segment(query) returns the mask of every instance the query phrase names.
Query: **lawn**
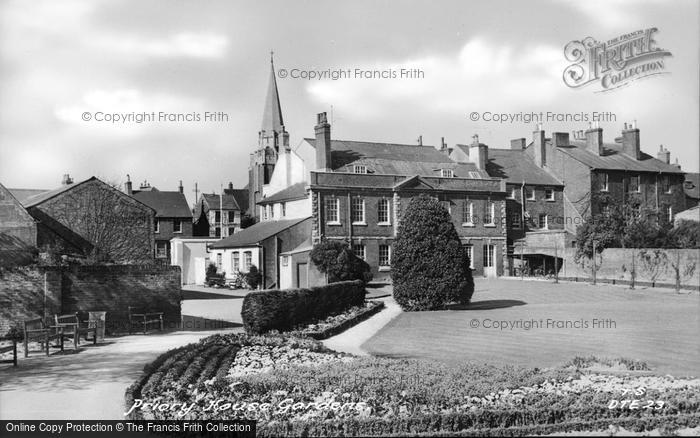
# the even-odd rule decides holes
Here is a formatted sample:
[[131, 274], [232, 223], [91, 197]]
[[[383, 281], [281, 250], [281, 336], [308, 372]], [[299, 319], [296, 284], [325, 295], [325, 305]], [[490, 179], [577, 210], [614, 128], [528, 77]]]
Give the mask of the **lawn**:
[[[361, 347], [372, 355], [408, 358], [423, 358], [451, 363], [469, 361], [522, 365], [532, 367], [550, 367], [563, 364], [575, 356], [624, 357], [645, 361], [657, 373], [677, 376], [700, 375], [700, 296], [696, 293], [680, 295], [668, 290], [641, 289], [633, 290], [608, 285], [596, 286], [580, 283], [554, 284], [542, 281], [496, 280], [476, 280], [476, 290], [471, 306], [442, 311], [401, 313]], [[502, 321], [515, 326], [498, 327]]]

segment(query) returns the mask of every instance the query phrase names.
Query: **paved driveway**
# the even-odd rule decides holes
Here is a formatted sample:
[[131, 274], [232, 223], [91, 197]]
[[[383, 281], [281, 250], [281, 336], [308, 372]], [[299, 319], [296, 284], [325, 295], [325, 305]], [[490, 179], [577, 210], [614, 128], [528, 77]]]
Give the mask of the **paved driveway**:
[[415, 357], [450, 362], [474, 361], [518, 364], [535, 367], [548, 367], [563, 364], [575, 356], [624, 357], [646, 361], [657, 372], [675, 375], [700, 375], [700, 295], [696, 293], [680, 295], [670, 290], [648, 289], [631, 290], [613, 286], [595, 286], [578, 283], [562, 283], [558, 285], [543, 281], [495, 280], [478, 279], [472, 305], [466, 308], [432, 312], [413, 312], [401, 313], [361, 347], [371, 354], [398, 357]]

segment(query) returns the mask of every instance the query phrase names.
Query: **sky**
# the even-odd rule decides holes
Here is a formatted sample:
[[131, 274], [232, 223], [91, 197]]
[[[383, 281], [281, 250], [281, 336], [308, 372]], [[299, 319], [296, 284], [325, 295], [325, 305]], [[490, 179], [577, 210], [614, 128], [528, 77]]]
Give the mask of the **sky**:
[[[662, 143], [687, 171], [699, 171], [699, 3], [695, 0], [483, 1], [315, 1], [51, 0], [15, 1], [0, 1], [0, 183], [8, 187], [49, 189], [58, 186], [64, 173], [78, 181], [94, 176], [119, 185], [129, 174], [135, 186], [145, 180], [161, 190], [176, 190], [181, 179], [190, 202], [194, 201], [194, 187], [210, 193], [231, 181], [237, 188], [246, 185], [249, 154], [256, 148], [270, 69], [270, 51], [273, 51], [284, 122], [293, 146], [312, 134], [317, 112], [328, 111], [334, 139], [415, 144], [420, 135], [424, 144], [439, 145], [443, 136], [448, 145], [471, 142], [474, 134], [491, 148], [507, 148], [511, 138], [532, 137], [533, 121], [495, 122], [487, 114], [552, 113], [573, 115], [610, 112], [616, 119], [600, 121], [606, 142], [618, 137], [625, 122], [637, 121], [643, 150], [654, 156]], [[664, 72], [603, 93], [597, 84], [576, 88], [567, 87], [561, 77], [569, 62], [563, 52], [568, 42], [591, 37], [602, 42], [646, 28], [657, 28], [655, 43], [672, 54], [664, 58]], [[336, 80], [292, 78], [306, 71], [372, 70], [401, 72], [400, 68], [421, 70], [422, 76], [413, 79], [349, 77]], [[197, 121], [109, 122], [109, 115], [153, 112], [201, 118]], [[545, 132], [587, 129], [587, 122], [543, 121]], [[226, 114], [226, 120], [202, 121], [206, 112]]]

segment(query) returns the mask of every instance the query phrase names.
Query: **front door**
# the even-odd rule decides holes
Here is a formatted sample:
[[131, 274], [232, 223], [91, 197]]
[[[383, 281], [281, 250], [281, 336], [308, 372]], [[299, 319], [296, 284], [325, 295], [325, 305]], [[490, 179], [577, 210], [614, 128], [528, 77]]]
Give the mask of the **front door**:
[[306, 263], [297, 263], [297, 283], [296, 288], [308, 288], [308, 272], [307, 268], [308, 264]]
[[490, 244], [483, 246], [483, 256], [484, 276], [491, 278], [497, 276], [495, 262], [495, 246]]

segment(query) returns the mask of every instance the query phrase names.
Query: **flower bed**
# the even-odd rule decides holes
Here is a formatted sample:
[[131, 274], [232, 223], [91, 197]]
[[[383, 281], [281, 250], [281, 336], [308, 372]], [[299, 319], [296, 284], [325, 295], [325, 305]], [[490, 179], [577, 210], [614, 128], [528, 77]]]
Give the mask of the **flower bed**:
[[379, 301], [368, 301], [362, 306], [355, 306], [337, 315], [330, 316], [321, 321], [307, 325], [290, 333], [292, 336], [306, 336], [318, 340], [323, 340], [341, 333], [365, 320], [379, 312], [385, 307], [383, 302]]
[[[331, 351], [315, 340], [277, 336], [228, 335], [211, 337], [158, 358], [127, 394], [127, 412], [136, 402], [156, 402], [166, 409], [135, 407], [128, 418], [165, 419], [223, 419], [248, 418], [257, 420], [257, 433], [261, 436], [413, 435], [444, 434], [518, 435], [605, 429], [612, 425], [635, 431], [667, 427], [663, 431], [700, 425], [700, 380], [634, 374], [625, 376], [583, 372], [570, 367], [544, 370], [477, 364], [454, 366], [416, 360], [357, 357]], [[619, 406], [620, 400], [641, 400], [637, 408]], [[643, 407], [649, 399], [653, 402], [651, 408]]]

